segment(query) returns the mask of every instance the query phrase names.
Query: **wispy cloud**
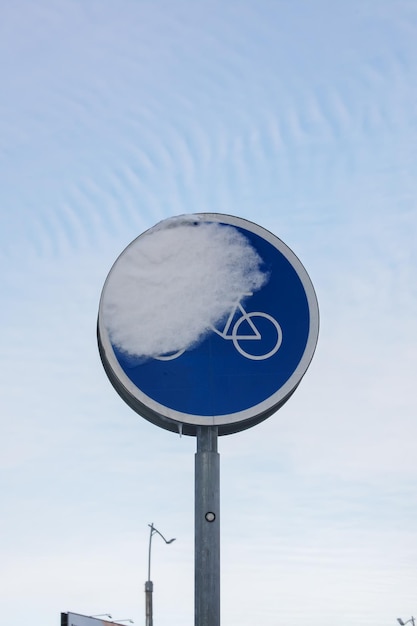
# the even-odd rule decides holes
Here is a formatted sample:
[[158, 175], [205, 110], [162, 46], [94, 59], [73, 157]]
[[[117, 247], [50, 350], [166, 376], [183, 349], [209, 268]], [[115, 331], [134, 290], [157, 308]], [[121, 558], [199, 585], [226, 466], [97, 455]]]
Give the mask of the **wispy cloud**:
[[[290, 624], [390, 626], [398, 615], [415, 614], [417, 524], [415, 507], [416, 461], [416, 198], [417, 4], [411, 0], [262, 2], [150, 2], [18, 0], [1, 7], [0, 50], [4, 62], [0, 106], [0, 230], [2, 343], [0, 469], [3, 508], [0, 517], [3, 585], [2, 622], [19, 625], [30, 619], [34, 626], [58, 623], [60, 609], [142, 618], [144, 596], [138, 591], [147, 562], [147, 522], [158, 521], [178, 538], [170, 550], [154, 545], [158, 624], [192, 624], [193, 550], [193, 440], [154, 427], [127, 408], [108, 383], [97, 353], [95, 327], [100, 291], [113, 261], [131, 240], [160, 220], [183, 213], [227, 212], [254, 220], [280, 237], [300, 255], [317, 290], [321, 313], [321, 338], [309, 372], [286, 407], [257, 427], [222, 439], [222, 620], [233, 626]], [[147, 239], [174, 236], [187, 243], [178, 255], [179, 288], [196, 286], [186, 307], [201, 321], [204, 289], [221, 309], [221, 295], [194, 253], [180, 226], [176, 232], [154, 232]], [[173, 297], [173, 285], [162, 284], [172, 299], [145, 328], [165, 327], [184, 303]], [[214, 274], [226, 260], [216, 243], [211, 261]], [[166, 260], [170, 277], [178, 262]], [[141, 301], [137, 312], [150, 313]]]
[[135, 240], [119, 258], [110, 273], [103, 291], [102, 306], [104, 324], [114, 345], [129, 355], [140, 357], [154, 356], [188, 348], [202, 339], [207, 332], [226, 315], [233, 303], [244, 295], [259, 290], [269, 278], [267, 272], [262, 269], [262, 259], [249, 242], [235, 227], [217, 223], [211, 223], [192, 215], [166, 220]]

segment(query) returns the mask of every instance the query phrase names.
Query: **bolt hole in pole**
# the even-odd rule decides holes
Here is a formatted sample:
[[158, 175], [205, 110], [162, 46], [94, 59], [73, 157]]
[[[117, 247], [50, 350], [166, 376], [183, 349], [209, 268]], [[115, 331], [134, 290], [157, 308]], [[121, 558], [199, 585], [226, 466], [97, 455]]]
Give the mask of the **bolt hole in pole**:
[[197, 451], [195, 457], [195, 626], [220, 626], [220, 470], [220, 459], [217, 449], [218, 427], [197, 427]]

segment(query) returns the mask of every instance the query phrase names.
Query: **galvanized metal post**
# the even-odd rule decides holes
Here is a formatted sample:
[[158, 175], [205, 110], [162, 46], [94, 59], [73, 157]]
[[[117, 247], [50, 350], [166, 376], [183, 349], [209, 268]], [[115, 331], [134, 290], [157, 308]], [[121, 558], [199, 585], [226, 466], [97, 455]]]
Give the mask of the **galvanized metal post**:
[[206, 426], [208, 427], [197, 427], [197, 451], [195, 457], [195, 626], [220, 626], [220, 459], [217, 449], [218, 427]]
[[152, 603], [153, 585], [152, 581], [148, 580], [145, 584], [145, 602], [146, 622], [146, 626], [153, 626], [153, 607]]

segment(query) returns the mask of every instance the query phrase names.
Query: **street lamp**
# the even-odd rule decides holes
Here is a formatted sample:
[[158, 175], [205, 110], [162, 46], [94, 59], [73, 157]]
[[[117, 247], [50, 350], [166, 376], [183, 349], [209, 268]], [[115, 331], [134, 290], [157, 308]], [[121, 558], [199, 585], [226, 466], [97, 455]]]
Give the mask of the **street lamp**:
[[145, 584], [146, 612], [146, 626], [153, 626], [153, 608], [152, 603], [153, 583], [150, 578], [151, 566], [151, 554], [152, 536], [156, 533], [163, 539], [166, 544], [169, 544], [176, 540], [173, 538], [168, 540], [158, 531], [153, 524], [147, 524], [150, 528], [149, 546], [148, 557], [148, 578]]
[[401, 618], [397, 618], [397, 620], [400, 625], [401, 626], [405, 626], [405, 624], [412, 623], [412, 626], [415, 626], [415, 619], [412, 615], [411, 618], [408, 620], [404, 622]]

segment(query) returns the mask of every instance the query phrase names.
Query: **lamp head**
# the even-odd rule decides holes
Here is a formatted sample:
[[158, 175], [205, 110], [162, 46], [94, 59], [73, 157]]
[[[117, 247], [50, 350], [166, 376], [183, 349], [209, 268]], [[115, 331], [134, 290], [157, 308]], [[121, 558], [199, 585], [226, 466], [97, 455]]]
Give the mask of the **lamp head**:
[[402, 626], [405, 626], [405, 622], [400, 618], [397, 618], [398, 623]]

